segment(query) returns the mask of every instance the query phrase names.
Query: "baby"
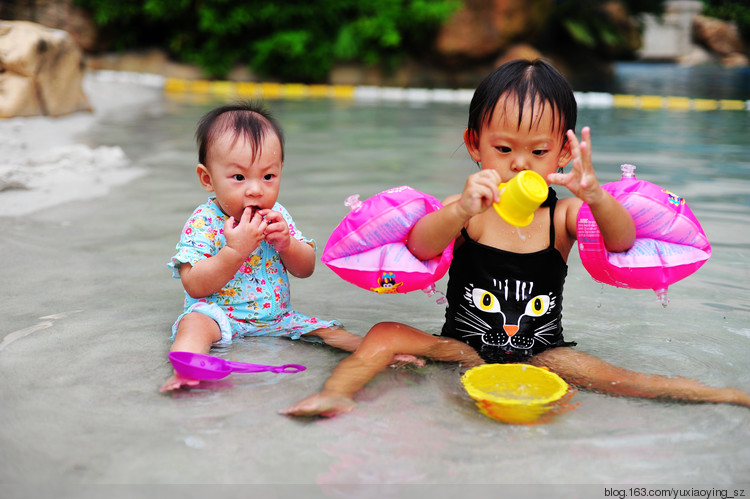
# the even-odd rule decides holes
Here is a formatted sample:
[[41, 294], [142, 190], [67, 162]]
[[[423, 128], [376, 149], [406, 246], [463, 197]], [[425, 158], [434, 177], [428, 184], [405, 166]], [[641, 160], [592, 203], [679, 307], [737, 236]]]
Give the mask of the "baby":
[[[219, 107], [209, 112], [200, 120], [196, 134], [199, 150], [199, 163], [196, 170], [201, 185], [214, 195], [196, 209], [184, 226], [176, 254], [168, 265], [185, 288], [185, 309], [174, 324], [172, 351], [207, 353], [213, 345], [228, 345], [235, 338], [246, 336], [273, 336], [297, 339], [305, 335], [317, 336], [329, 345], [349, 351], [354, 351], [363, 338], [341, 328], [341, 323], [308, 316], [291, 309], [288, 272], [299, 279], [311, 276], [315, 266], [315, 243], [301, 234], [286, 209], [278, 201], [284, 156], [284, 138], [281, 126], [263, 107], [253, 103], [242, 102]], [[164, 383], [161, 392], [199, 384], [198, 380], [186, 379], [176, 373]]]

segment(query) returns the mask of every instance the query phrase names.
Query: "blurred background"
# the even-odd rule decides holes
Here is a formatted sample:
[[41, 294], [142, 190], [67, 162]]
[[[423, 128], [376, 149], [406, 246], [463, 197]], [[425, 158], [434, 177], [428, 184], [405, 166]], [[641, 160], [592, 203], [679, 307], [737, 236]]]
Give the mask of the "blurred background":
[[613, 64], [619, 61], [673, 62], [682, 65], [747, 66], [750, 34], [750, 5], [747, 0], [666, 1], [662, 0], [291, 0], [280, 1], [236, 0], [3, 0], [0, 4], [0, 19], [29, 21], [67, 31], [84, 52], [87, 68], [157, 73], [175, 77], [260, 81], [447, 88], [471, 88], [493, 67], [511, 58], [544, 56], [552, 61], [569, 77], [577, 91], [606, 90]]

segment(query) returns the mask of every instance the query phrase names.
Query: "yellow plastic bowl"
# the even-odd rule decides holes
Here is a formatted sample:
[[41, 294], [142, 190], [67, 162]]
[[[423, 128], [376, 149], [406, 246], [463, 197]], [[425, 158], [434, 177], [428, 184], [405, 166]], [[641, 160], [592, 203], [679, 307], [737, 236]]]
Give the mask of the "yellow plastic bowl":
[[568, 384], [557, 375], [545, 369], [525, 364], [486, 364], [468, 370], [461, 378], [464, 387], [484, 415], [503, 422], [514, 424], [532, 423], [549, 411], [568, 391]]

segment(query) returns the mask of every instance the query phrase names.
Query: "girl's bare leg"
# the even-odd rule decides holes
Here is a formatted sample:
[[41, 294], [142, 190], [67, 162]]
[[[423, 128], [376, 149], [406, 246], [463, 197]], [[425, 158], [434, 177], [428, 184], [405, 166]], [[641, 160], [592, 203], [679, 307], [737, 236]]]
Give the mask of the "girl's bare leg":
[[531, 358], [531, 363], [538, 366], [544, 366], [559, 375], [568, 382], [579, 387], [613, 395], [649, 398], [659, 398], [695, 402], [729, 403], [750, 407], [750, 394], [734, 388], [717, 388], [708, 386], [694, 379], [639, 373], [615, 366], [588, 354], [566, 347], [561, 347], [545, 351]]
[[[221, 333], [218, 325], [214, 320], [202, 313], [193, 312], [182, 318], [178, 326], [178, 330], [170, 351], [184, 351], [203, 354], [207, 354], [213, 343], [221, 339]], [[178, 389], [184, 386], [196, 386], [200, 382], [197, 380], [183, 378], [175, 372], [164, 384], [160, 390], [164, 392]]]
[[406, 325], [395, 323], [379, 323], [369, 331], [356, 351], [337, 365], [321, 392], [305, 399], [279, 412], [286, 415], [304, 416], [319, 415], [328, 417], [351, 411], [356, 405], [353, 399], [355, 392], [365, 386], [374, 376], [392, 363], [396, 353], [427, 357], [436, 360], [461, 362], [469, 366], [481, 364], [483, 361], [473, 349], [464, 343], [448, 338], [436, 337]]
[[[312, 336], [316, 336], [322, 339], [327, 345], [350, 352], [354, 352], [362, 342], [363, 337], [354, 334], [342, 328], [327, 328], [314, 331], [306, 334]], [[400, 367], [409, 364], [413, 364], [421, 367], [425, 364], [424, 360], [410, 354], [399, 353], [394, 355], [391, 365], [394, 367]]]

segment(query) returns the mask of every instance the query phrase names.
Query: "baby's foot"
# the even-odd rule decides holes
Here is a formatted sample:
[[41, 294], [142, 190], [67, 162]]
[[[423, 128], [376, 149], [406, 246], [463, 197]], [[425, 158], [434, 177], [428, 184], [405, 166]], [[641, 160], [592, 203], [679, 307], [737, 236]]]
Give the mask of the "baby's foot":
[[160, 392], [174, 391], [183, 387], [194, 387], [198, 385], [201, 381], [187, 378], [184, 378], [179, 375], [175, 373], [174, 375], [167, 380], [161, 388]]
[[328, 392], [321, 392], [305, 399], [279, 412], [284, 415], [299, 416], [316, 416], [333, 417], [337, 415], [349, 412], [355, 408], [356, 404], [353, 399], [339, 394]]
[[407, 365], [411, 364], [417, 367], [423, 367], [426, 363], [424, 359], [410, 354], [395, 354], [392, 362], [389, 367], [396, 368], [403, 367]]

